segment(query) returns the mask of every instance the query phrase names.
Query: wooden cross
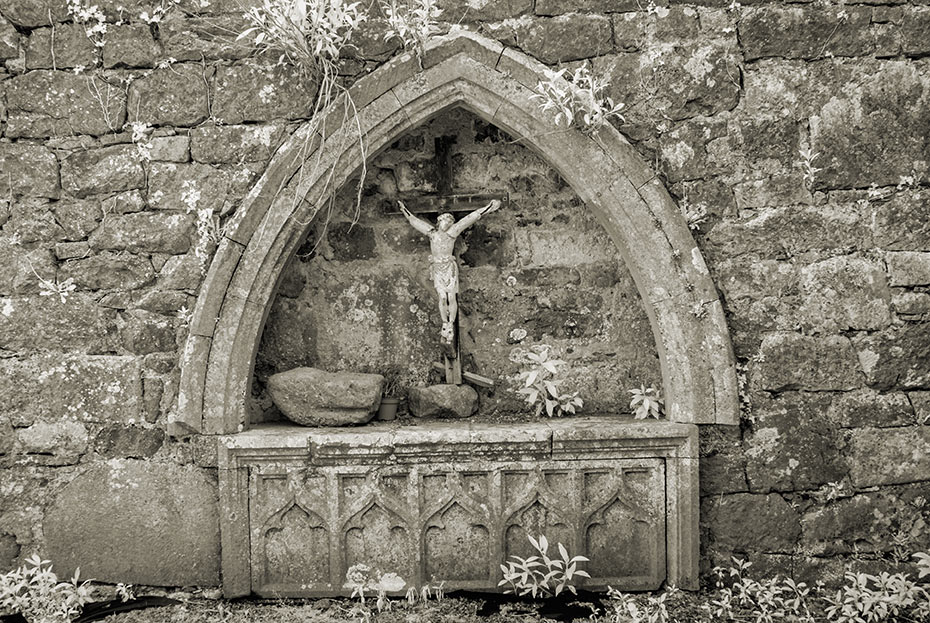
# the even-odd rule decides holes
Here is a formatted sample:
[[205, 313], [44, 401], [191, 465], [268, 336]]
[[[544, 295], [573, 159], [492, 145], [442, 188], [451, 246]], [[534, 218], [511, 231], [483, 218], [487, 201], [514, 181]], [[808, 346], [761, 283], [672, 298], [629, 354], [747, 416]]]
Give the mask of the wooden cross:
[[[451, 148], [455, 140], [455, 136], [442, 136], [435, 139], [435, 155], [438, 178], [436, 186], [439, 192], [435, 194], [404, 194], [398, 198], [404, 202], [411, 214], [430, 214], [464, 212], [473, 212], [495, 200], [505, 204], [510, 200], [507, 194], [494, 194], [453, 190], [452, 185], [453, 175], [451, 155]], [[476, 374], [462, 371], [461, 366], [459, 331], [459, 318], [457, 311], [452, 319], [453, 327], [453, 335], [450, 343], [443, 343], [443, 362], [433, 364], [445, 371], [446, 383], [459, 385], [465, 379], [474, 384], [485, 387], [493, 386], [493, 380]], [[389, 210], [387, 214], [400, 213], [400, 210]], [[426, 227], [417, 222], [414, 227]]]
[[[506, 206], [509, 202], [509, 195], [505, 193], [485, 193], [477, 191], [453, 189], [452, 145], [457, 141], [455, 136], [440, 136], [435, 139], [435, 160], [438, 177], [436, 185], [438, 192], [434, 194], [414, 193], [401, 193], [397, 198], [403, 200], [413, 214], [429, 214], [469, 212], [481, 207], [496, 199]], [[387, 214], [400, 214], [396, 202], [391, 202], [392, 209], [385, 210]]]

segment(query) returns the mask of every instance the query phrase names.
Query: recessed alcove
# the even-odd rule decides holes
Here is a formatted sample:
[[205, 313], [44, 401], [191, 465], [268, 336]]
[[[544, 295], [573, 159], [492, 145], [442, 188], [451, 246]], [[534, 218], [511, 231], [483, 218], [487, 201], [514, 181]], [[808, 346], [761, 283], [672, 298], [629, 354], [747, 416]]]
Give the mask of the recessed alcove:
[[285, 269], [265, 325], [257, 355], [249, 421], [255, 422], [279, 419], [263, 389], [266, 376], [300, 366], [399, 375], [401, 396], [408, 386], [442, 382], [432, 363], [440, 360], [438, 303], [429, 274], [429, 242], [396, 211], [395, 198], [402, 195], [414, 207], [417, 194], [434, 195], [439, 184], [435, 156], [437, 141], [451, 141], [452, 185], [458, 189], [506, 195], [508, 204], [464, 232], [458, 242], [461, 289], [459, 296], [462, 355], [466, 369], [495, 380], [493, 391], [480, 388], [479, 420], [529, 420], [533, 412], [517, 393], [517, 374], [527, 366], [521, 357], [534, 346], [546, 345], [567, 364], [564, 391], [578, 391], [585, 402], [583, 414], [627, 414], [631, 387], [661, 385], [661, 372], [654, 339], [637, 287], [609, 235], [575, 192], [547, 162], [513, 137], [467, 110], [454, 107], [405, 134], [368, 161], [363, 198], [356, 214], [356, 177], [342, 187], [329, 217], [312, 224], [307, 238]]
[[[323, 120], [325, 138], [309, 122], [299, 127], [276, 153], [270, 165], [229, 222], [199, 296], [183, 358], [178, 408], [168, 421], [172, 435], [218, 434], [223, 581], [225, 594], [318, 595], [342, 592], [340, 581], [351, 561], [379, 557], [405, 567], [411, 582], [429, 581], [436, 570], [450, 573], [444, 542], [455, 535], [489, 545], [487, 575], [472, 564], [449, 585], [494, 589], [499, 558], [517, 552], [525, 532], [549, 533], [597, 561], [591, 565], [600, 575], [592, 586], [610, 583], [621, 588], [651, 588], [666, 581], [688, 589], [697, 587], [697, 423], [735, 424], [738, 420], [736, 377], [730, 341], [717, 292], [682, 215], [654, 173], [617, 130], [607, 125], [592, 133], [557, 128], [553, 114], [541, 111], [532, 97], [537, 82], [547, 77], [543, 65], [478, 34], [457, 31], [430, 44], [422, 58], [399, 55], [349, 89], [360, 114], [351, 124], [344, 124], [339, 101]], [[342, 187], [368, 156], [386, 153], [395, 142], [458, 107], [515, 138], [551, 168], [580, 199], [578, 226], [601, 227], [615, 250], [615, 265], [628, 269], [648, 321], [666, 402], [666, 419], [646, 424], [617, 416], [618, 408], [599, 418], [544, 419], [514, 424], [477, 421], [409, 426], [378, 425], [347, 429], [304, 428], [263, 421], [249, 405], [255, 371], [276, 363], [268, 350], [259, 357], [261, 338], [278, 293], [300, 296], [287, 267], [301, 255], [326, 252], [305, 247], [331, 186]], [[377, 544], [392, 535], [414, 550], [402, 560]], [[642, 529], [625, 540], [610, 532], [629, 519]], [[494, 366], [479, 359], [486, 349], [476, 337], [472, 364]], [[433, 296], [420, 282], [428, 327]], [[624, 543], [639, 543], [633, 567], [620, 564], [631, 551]], [[472, 252], [474, 278], [488, 269]], [[623, 387], [625, 380], [605, 374], [603, 383]], [[367, 151], [351, 138], [361, 131]], [[553, 339], [566, 324], [551, 324]], [[460, 530], [443, 534], [439, 522]], [[469, 314], [479, 317], [483, 309], [475, 303]], [[424, 252], [419, 240], [410, 256]], [[354, 235], [345, 226], [336, 235]]]

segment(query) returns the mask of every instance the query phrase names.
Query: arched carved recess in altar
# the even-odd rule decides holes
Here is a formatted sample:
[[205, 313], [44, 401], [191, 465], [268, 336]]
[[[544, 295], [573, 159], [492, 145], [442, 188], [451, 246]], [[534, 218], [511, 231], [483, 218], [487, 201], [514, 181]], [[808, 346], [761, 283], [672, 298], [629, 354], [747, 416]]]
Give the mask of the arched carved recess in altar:
[[[420, 62], [409, 53], [395, 58], [360, 80], [350, 90], [365, 139], [366, 154], [359, 147], [355, 122], [342, 126], [344, 102], [335, 101], [325, 123], [324, 141], [309, 122], [300, 127], [279, 150], [228, 226], [199, 295], [184, 354], [178, 410], [168, 423], [171, 434], [230, 434], [248, 428], [246, 405], [258, 343], [282, 271], [302, 241], [327, 189], [341, 186], [367, 158], [432, 117], [452, 107], [465, 108], [510, 133], [549, 162], [574, 189], [610, 235], [634, 279], [648, 315], [659, 354], [668, 419], [677, 422], [737, 424], [738, 400], [735, 364], [722, 306], [704, 261], [683, 216], [656, 175], [615, 127], [606, 126], [589, 135], [573, 129], [554, 133], [554, 112], [543, 112], [531, 97], [538, 82], [545, 79], [545, 65], [475, 33], [460, 31], [432, 42]], [[336, 179], [324, 180], [331, 168]]]

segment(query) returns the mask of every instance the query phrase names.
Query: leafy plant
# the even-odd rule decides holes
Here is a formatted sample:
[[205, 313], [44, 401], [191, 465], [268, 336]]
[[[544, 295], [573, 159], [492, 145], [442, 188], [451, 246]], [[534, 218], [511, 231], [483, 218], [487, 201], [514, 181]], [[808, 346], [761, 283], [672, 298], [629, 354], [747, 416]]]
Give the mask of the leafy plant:
[[86, 37], [92, 42], [95, 47], [102, 48], [105, 44], [105, 36], [107, 32], [107, 24], [105, 15], [97, 4], [89, 5], [83, 0], [67, 0], [67, 10], [74, 23], [83, 25]]
[[381, 8], [386, 18], [388, 28], [384, 35], [385, 41], [395, 38], [399, 39], [406, 50], [413, 50], [417, 53], [418, 57], [422, 57], [425, 46], [430, 37], [438, 32], [437, 21], [442, 12], [434, 0], [381, 0]]
[[365, 604], [365, 599], [366, 592], [373, 592], [377, 595], [376, 606], [379, 611], [390, 610], [391, 606], [386, 593], [402, 591], [407, 583], [398, 575], [392, 572], [384, 573], [366, 564], [359, 563], [352, 566], [347, 570], [344, 588], [352, 590], [350, 598], [358, 597], [361, 604]]
[[838, 623], [876, 623], [888, 620], [906, 620], [925, 621], [930, 615], [930, 594], [912, 581], [903, 573], [890, 574], [886, 572], [876, 575], [847, 571], [844, 577], [847, 583], [835, 593], [834, 597], [825, 597], [828, 604], [826, 611], [827, 618]]
[[813, 165], [814, 160], [819, 157], [819, 153], [814, 153], [810, 147], [799, 149], [800, 163], [805, 184], [808, 190], [812, 190], [816, 174], [823, 169]]
[[526, 358], [531, 365], [530, 369], [519, 373], [517, 378], [524, 385], [516, 392], [524, 395], [527, 405], [536, 407], [535, 415], [538, 417], [544, 409], [550, 417], [567, 414], [574, 414], [576, 410], [583, 407], [583, 400], [578, 396], [579, 392], [563, 393], [559, 386], [564, 382], [565, 378], [560, 378], [565, 362], [559, 359], [550, 359], [550, 348], [547, 344], [534, 348], [534, 352], [527, 353]]
[[49, 561], [43, 560], [36, 554], [32, 555], [23, 566], [0, 576], [0, 610], [10, 614], [20, 613], [31, 623], [66, 623], [79, 614], [90, 598], [87, 582], [79, 583], [79, 569], [75, 571], [74, 577], [68, 582], [60, 582]]
[[440, 581], [437, 583], [434, 578], [431, 582], [424, 585], [418, 591], [416, 587], [410, 586], [406, 593], [406, 600], [411, 605], [415, 604], [418, 600], [425, 604], [432, 597], [437, 602], [441, 602], [445, 595], [444, 591], [445, 581]]
[[[251, 25], [236, 38], [250, 39], [260, 51], [280, 51], [279, 63], [289, 62], [318, 83], [316, 98], [310, 117], [313, 131], [308, 134], [304, 156], [315, 171], [321, 166], [321, 152], [309, 147], [315, 133], [326, 139], [326, 117], [322, 114], [336, 99], [337, 95], [342, 95], [342, 126], [352, 129], [345, 134], [345, 139], [356, 142], [362, 154], [362, 163], [356, 191], [354, 219], [359, 217], [363, 186], [367, 171], [367, 151], [356, 107], [346, 88], [339, 83], [339, 63], [353, 36], [367, 17], [360, 7], [360, 2], [347, 2], [343, 0], [262, 0], [262, 5], [247, 10], [246, 15]], [[326, 203], [324, 232], [333, 212], [335, 195], [332, 182], [336, 175], [338, 159], [334, 159], [325, 172], [322, 204]], [[300, 175], [307, 175], [302, 169]]]
[[[800, 623], [812, 623], [825, 620], [839, 623], [920, 622], [930, 620], [930, 593], [903, 573], [891, 574], [886, 572], [876, 575], [847, 571], [845, 576], [846, 583], [833, 594], [828, 594], [821, 582], [812, 587], [789, 578], [775, 578], [759, 581], [748, 578], [747, 573], [751, 563], [733, 557], [734, 566], [727, 569], [715, 568], [717, 591], [713, 594], [711, 602], [703, 607], [717, 620], [768, 623], [779, 621], [796, 621]], [[930, 575], [930, 554], [920, 553], [913, 555], [917, 560], [919, 578]]]
[[642, 383], [640, 388], [635, 388], [629, 391], [632, 395], [630, 406], [633, 411], [634, 419], [645, 419], [649, 417], [660, 418], [663, 411], [663, 401], [660, 397], [656, 388], [651, 386], [647, 389]]
[[573, 125], [584, 131], [591, 132], [608, 123], [611, 118], [617, 119], [621, 124], [624, 120], [621, 112], [624, 103], [615, 104], [611, 98], [603, 94], [608, 84], [598, 78], [583, 64], [570, 73], [567, 68], [556, 71], [546, 70], [546, 81], [540, 81], [533, 96], [544, 111], [556, 110], [556, 124]]
[[[814, 620], [811, 609], [811, 588], [802, 582], [796, 582], [790, 578], [781, 579], [777, 576], [767, 580], [757, 581], [750, 578], [745, 574], [753, 563], [734, 558], [733, 563], [737, 566], [726, 569], [715, 567], [717, 591], [715, 599], [704, 606], [719, 620], [739, 620], [750, 619], [759, 623], [772, 623], [777, 620], [787, 619], [801, 622], [812, 623]], [[814, 589], [818, 592], [822, 589], [818, 586]]]
[[503, 576], [497, 586], [506, 586], [504, 592], [517, 594], [521, 596], [530, 595], [534, 598], [538, 596], [556, 596], [566, 589], [576, 595], [576, 590], [572, 582], [575, 577], [591, 577], [588, 573], [577, 568], [578, 562], [586, 562], [590, 559], [583, 556], [570, 557], [566, 549], [561, 543], [557, 544], [560, 558], [550, 558], [548, 554], [548, 541], [544, 535], [536, 539], [528, 535], [529, 540], [539, 555], [525, 558], [511, 556], [512, 560], [500, 565]]
[[406, 370], [402, 366], [394, 365], [386, 367], [381, 373], [385, 380], [383, 386], [382, 395], [385, 397], [397, 397], [401, 389], [404, 385], [405, 374]]
[[246, 15], [252, 26], [241, 33], [238, 38], [252, 38], [254, 44], [261, 49], [281, 51], [279, 62], [287, 61], [317, 77], [333, 78], [334, 64], [339, 58], [355, 32], [366, 18], [359, 8], [360, 2], [347, 3], [343, 0], [263, 0], [262, 5], [247, 10]]
[[608, 592], [613, 610], [612, 621], [628, 623], [668, 623], [670, 619], [667, 604], [668, 598], [678, 592], [676, 588], [670, 587], [657, 596], [651, 595], [635, 595], [624, 593], [612, 587], [608, 587]]

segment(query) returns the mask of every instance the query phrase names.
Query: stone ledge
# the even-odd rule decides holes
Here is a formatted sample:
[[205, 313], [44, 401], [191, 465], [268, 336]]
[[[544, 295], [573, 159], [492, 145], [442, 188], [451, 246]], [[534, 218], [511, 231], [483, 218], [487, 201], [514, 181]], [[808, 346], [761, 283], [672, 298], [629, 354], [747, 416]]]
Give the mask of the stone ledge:
[[396, 422], [373, 422], [363, 427], [352, 428], [324, 427], [313, 428], [287, 424], [262, 424], [242, 433], [220, 437], [221, 469], [232, 468], [231, 461], [265, 455], [270, 450], [290, 454], [306, 454], [311, 464], [404, 463], [457, 459], [464, 460], [506, 456], [515, 460], [552, 459], [570, 460], [574, 456], [622, 456], [626, 458], [660, 455], [677, 458], [697, 458], [696, 425], [662, 421], [644, 421], [618, 416], [592, 416], [515, 424], [499, 424], [467, 421], [419, 422], [415, 425], [402, 425]]

